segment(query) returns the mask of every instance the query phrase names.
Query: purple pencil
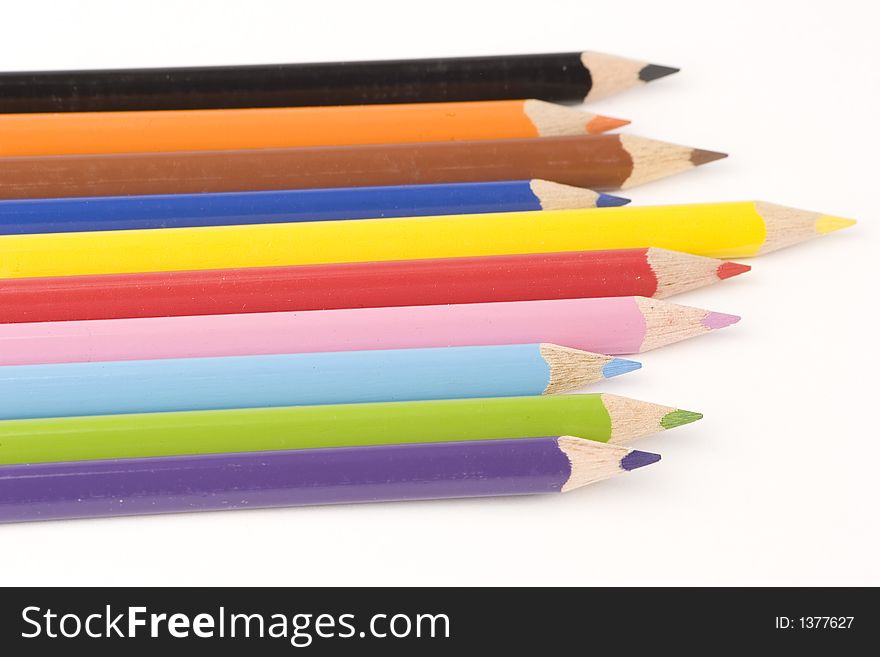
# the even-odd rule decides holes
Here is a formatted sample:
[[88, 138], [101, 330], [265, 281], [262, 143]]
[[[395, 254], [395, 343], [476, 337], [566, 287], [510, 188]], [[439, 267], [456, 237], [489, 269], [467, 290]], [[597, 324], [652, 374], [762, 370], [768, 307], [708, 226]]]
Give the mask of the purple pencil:
[[414, 444], [171, 457], [49, 463], [0, 466], [0, 521], [4, 522], [307, 505], [555, 493], [568, 491], [656, 462], [661, 456], [614, 445], [565, 436], [502, 440]]

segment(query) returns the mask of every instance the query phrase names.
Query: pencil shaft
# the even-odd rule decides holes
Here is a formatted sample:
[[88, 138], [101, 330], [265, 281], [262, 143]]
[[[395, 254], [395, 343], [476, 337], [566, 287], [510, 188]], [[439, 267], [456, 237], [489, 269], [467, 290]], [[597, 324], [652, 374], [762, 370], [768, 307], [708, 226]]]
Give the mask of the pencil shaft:
[[[0, 158], [0, 199], [222, 192], [252, 190], [292, 189], [543, 179], [601, 191], [621, 189], [633, 174], [634, 162], [620, 135], [595, 135], [587, 136], [380, 145], [266, 149], [16, 157]], [[686, 154], [680, 162], [654, 177], [666, 175], [694, 167]]]
[[[387, 61], [157, 69], [8, 73], [0, 75], [0, 95], [4, 112], [42, 112], [244, 107], [303, 106], [537, 98], [548, 100], [582, 100], [590, 91], [593, 83], [590, 71], [584, 64], [581, 52], [552, 54]], [[636, 77], [630, 86], [639, 83]]]
[[645, 248], [613, 251], [590, 251], [465, 258], [436, 259], [224, 270], [207, 270], [0, 280], [0, 323], [31, 322], [293, 311], [392, 306], [431, 305], [551, 299], [625, 296], [654, 296], [658, 291], [656, 274], [647, 263]]
[[387, 446], [212, 455], [191, 457], [133, 459], [0, 467], [0, 522], [106, 516], [345, 503], [551, 493], [560, 492], [572, 472], [569, 462], [554, 438], [536, 438], [525, 440]]
[[536, 100], [325, 107], [115, 112], [0, 114], [0, 156], [18, 156], [296, 147], [539, 137], [549, 135], [597, 133], [627, 123]]
[[205, 269], [436, 258], [642, 247], [648, 245], [715, 257], [755, 256], [766, 238], [766, 227], [753, 202], [680, 206], [626, 207], [613, 209], [569, 210], [534, 213], [499, 213], [443, 217], [185, 228], [156, 231], [117, 231], [30, 235], [0, 236], [0, 277], [8, 278]]
[[292, 190], [166, 195], [33, 199], [0, 201], [0, 234], [20, 234], [112, 230], [143, 229], [355, 219], [542, 210], [545, 203], [558, 209], [559, 203], [571, 203], [570, 207], [589, 207], [621, 203], [619, 198], [594, 193], [589, 190], [554, 187], [568, 192], [562, 200], [560, 194], [542, 199], [531, 180], [476, 183]]
[[646, 338], [646, 322], [635, 297], [547, 300], [516, 302], [353, 309], [302, 312], [256, 313], [106, 320], [0, 324], [0, 364], [4, 365], [268, 354], [515, 344], [548, 342], [597, 353], [620, 355], [638, 353]]
[[0, 426], [0, 463], [8, 464], [212, 453], [361, 446], [366, 445], [522, 438], [550, 435], [571, 435], [606, 443], [612, 436], [611, 418], [600, 394], [375, 403], [94, 416], [1, 421]]
[[550, 384], [550, 369], [538, 345], [510, 345], [502, 346], [255, 356], [17, 366], [0, 368], [0, 419], [30, 418], [216, 409], [463, 398], [541, 395]]

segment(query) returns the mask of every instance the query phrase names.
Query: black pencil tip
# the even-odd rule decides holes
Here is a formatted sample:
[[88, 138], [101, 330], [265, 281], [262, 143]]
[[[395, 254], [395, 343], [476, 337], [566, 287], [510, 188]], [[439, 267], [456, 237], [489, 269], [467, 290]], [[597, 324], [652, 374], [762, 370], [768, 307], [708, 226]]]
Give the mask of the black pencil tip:
[[679, 72], [679, 68], [670, 67], [652, 64], [648, 64], [639, 71], [639, 79], [644, 82], [648, 82]]

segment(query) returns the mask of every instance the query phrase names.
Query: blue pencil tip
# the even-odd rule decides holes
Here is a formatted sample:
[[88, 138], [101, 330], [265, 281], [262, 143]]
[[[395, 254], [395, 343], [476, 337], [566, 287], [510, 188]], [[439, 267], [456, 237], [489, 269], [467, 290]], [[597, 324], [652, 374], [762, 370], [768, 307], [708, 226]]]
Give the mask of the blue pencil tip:
[[620, 462], [620, 467], [625, 470], [629, 471], [649, 465], [661, 460], [661, 455], [653, 453], [637, 450], [631, 450]]
[[609, 378], [624, 374], [641, 368], [641, 364], [640, 362], [619, 358], [615, 358], [607, 362], [603, 367], [603, 375], [605, 378]]
[[629, 204], [632, 200], [622, 197], [600, 193], [596, 203], [597, 207], [601, 208], [608, 207], [617, 207]]

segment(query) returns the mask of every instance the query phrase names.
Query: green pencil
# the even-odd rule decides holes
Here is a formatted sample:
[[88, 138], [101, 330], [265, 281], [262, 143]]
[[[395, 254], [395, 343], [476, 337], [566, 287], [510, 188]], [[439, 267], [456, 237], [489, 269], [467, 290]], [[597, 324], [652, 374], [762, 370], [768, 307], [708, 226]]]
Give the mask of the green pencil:
[[695, 421], [700, 414], [607, 394], [466, 399], [287, 407], [11, 420], [0, 422], [0, 464], [9, 464], [215, 453], [514, 438], [571, 435], [602, 442], [625, 443], [639, 437]]

